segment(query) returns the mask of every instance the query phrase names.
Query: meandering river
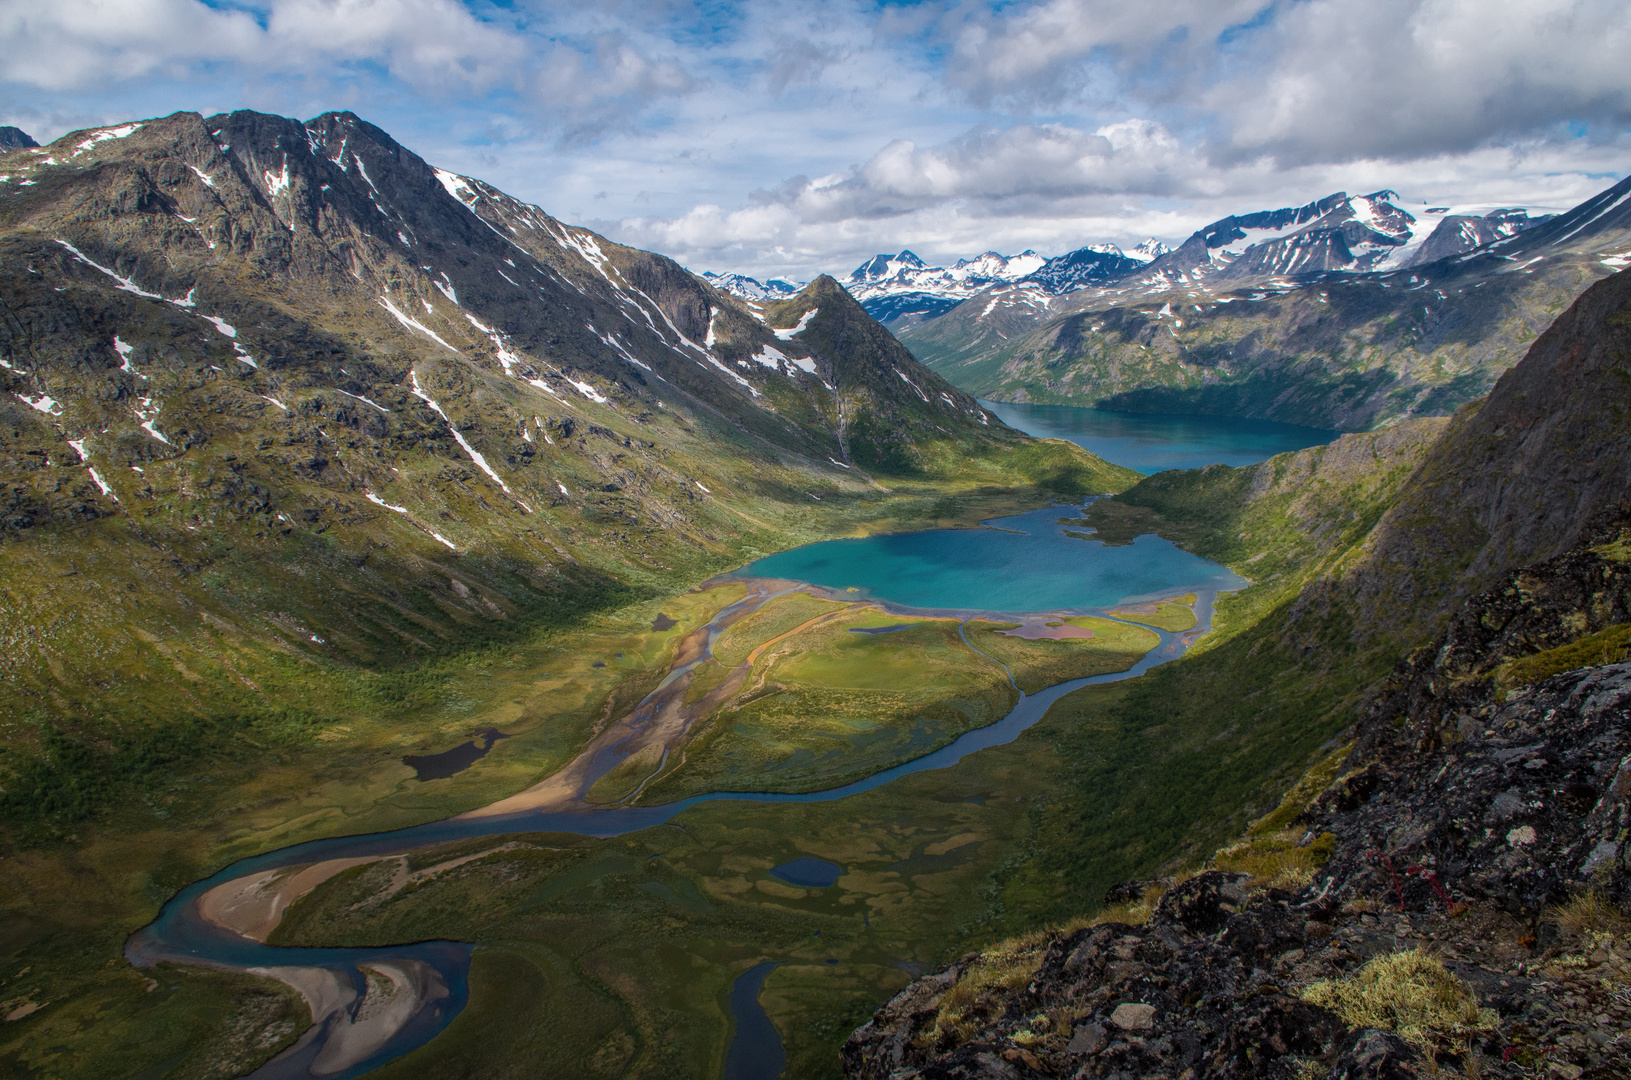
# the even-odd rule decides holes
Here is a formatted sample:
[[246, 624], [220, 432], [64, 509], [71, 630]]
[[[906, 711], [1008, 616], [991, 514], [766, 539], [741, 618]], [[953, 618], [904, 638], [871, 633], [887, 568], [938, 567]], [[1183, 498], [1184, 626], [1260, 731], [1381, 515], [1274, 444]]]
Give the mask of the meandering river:
[[[456, 839], [543, 831], [609, 837], [656, 826], [709, 801], [806, 802], [841, 800], [922, 771], [951, 767], [968, 754], [1010, 742], [1038, 721], [1057, 699], [1085, 686], [1132, 678], [1178, 657], [1209, 628], [1216, 593], [1244, 585], [1232, 572], [1150, 536], [1120, 548], [1101, 545], [1068, 523], [1077, 510], [1057, 507], [992, 522], [979, 530], [948, 530], [809, 545], [744, 567], [739, 576], [783, 579], [784, 585], [753, 589], [748, 607], [738, 602], [720, 613], [704, 638], [709, 646], [723, 626], [797, 582], [836, 594], [867, 599], [901, 614], [1011, 615], [1044, 612], [1103, 615], [1111, 606], [1161, 596], [1195, 592], [1197, 626], [1183, 633], [1159, 632], [1159, 644], [1129, 670], [1065, 682], [1020, 698], [1009, 714], [926, 755], [830, 790], [794, 794], [721, 791], [656, 806], [624, 805], [469, 814], [390, 832], [315, 840], [244, 859], [182, 890], [165, 905], [153, 922], [129, 938], [125, 954], [138, 966], [171, 961], [268, 974], [297, 986], [313, 1006], [315, 1024], [297, 1044], [254, 1073], [256, 1080], [338, 1080], [358, 1076], [431, 1040], [467, 1003], [471, 945], [447, 941], [369, 948], [292, 948], [271, 946], [205, 917], [232, 897], [232, 887], [306, 864], [350, 865]], [[773, 963], [754, 969], [731, 997], [739, 1028], [758, 1046], [780, 1041], [757, 1007], [757, 990]], [[767, 1076], [737, 1053], [727, 1071], [744, 1078]], [[601, 750], [591, 764], [597, 776], [618, 759]]]

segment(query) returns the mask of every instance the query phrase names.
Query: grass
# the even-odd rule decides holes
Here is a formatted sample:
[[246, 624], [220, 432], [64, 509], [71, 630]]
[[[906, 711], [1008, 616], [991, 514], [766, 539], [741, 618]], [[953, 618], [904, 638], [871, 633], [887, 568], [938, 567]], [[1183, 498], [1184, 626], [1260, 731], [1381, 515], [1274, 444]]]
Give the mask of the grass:
[[1016, 939], [1011, 939], [985, 951], [962, 972], [940, 1001], [934, 1023], [917, 1037], [922, 1045], [949, 1050], [968, 1040], [980, 1026], [1006, 1011], [1013, 991], [1025, 986], [1040, 968], [1050, 942], [1050, 935], [1038, 932]]
[[1492, 676], [1498, 694], [1543, 681], [1551, 676], [1583, 667], [1620, 662], [1631, 656], [1631, 622], [1614, 625], [1565, 645], [1506, 662], [1496, 669]]
[[1424, 1049], [1448, 1048], [1464, 1052], [1472, 1039], [1496, 1026], [1495, 1012], [1480, 1007], [1470, 987], [1446, 969], [1437, 957], [1419, 948], [1375, 957], [1348, 979], [1313, 983], [1302, 991], [1303, 999], [1337, 1013], [1351, 1027], [1370, 1027], [1393, 1032]]
[[1168, 632], [1183, 632], [1194, 628], [1198, 621], [1193, 608], [1198, 598], [1194, 593], [1172, 599], [1156, 601], [1151, 605], [1154, 611], [1145, 611], [1137, 609], [1119, 610], [1111, 613], [1119, 618], [1155, 627]]
[[1610, 899], [1597, 889], [1589, 889], [1548, 911], [1548, 917], [1573, 936], [1582, 937], [1592, 933], [1603, 934], [1624, 934], [1629, 927], [1625, 916]]
[[[701, 722], [679, 765], [648, 788], [641, 801], [656, 803], [710, 790], [810, 790], [842, 783], [934, 749], [969, 729], [995, 722], [1017, 699], [1000, 667], [972, 653], [959, 637], [957, 620], [885, 617], [868, 605], [844, 605], [785, 596], [722, 636], [733, 657], [756, 659], [739, 696]], [[855, 633], [856, 629], [904, 624], [909, 628], [885, 634]], [[721, 680], [727, 670], [720, 664], [704, 665]]]
[[[764, 957], [781, 961], [761, 996], [787, 1043], [790, 1076], [837, 1077], [836, 1048], [850, 1030], [911, 977], [901, 964], [935, 966], [969, 950], [1092, 912], [1107, 886], [1207, 852], [1277, 800], [1340, 724], [1330, 711], [1367, 680], [1376, 658], [1347, 656], [1329, 670], [1288, 678], [1302, 654], [1278, 639], [1284, 579], [1220, 604], [1220, 632], [1178, 665], [1067, 697], [1018, 741], [834, 804], [703, 803], [660, 828], [608, 841], [556, 836], [466, 864], [370, 907], [355, 907], [367, 870], [337, 877], [295, 908], [279, 938], [336, 944], [452, 937], [479, 943], [470, 1013], [399, 1069], [497, 1074], [533, 1054], [564, 1075], [713, 1075], [721, 1064], [727, 1025], [721, 1002], [734, 976]], [[400, 669], [360, 671], [293, 650], [259, 652], [178, 605], [171, 654], [135, 652], [145, 667], [118, 668], [131, 684], [191, 685], [174, 665], [229, 683], [231, 670], [302, 705], [282, 742], [269, 721], [211, 735], [181, 769], [167, 767], [76, 821], [60, 817], [33, 847], [12, 846], [0, 875], [0, 941], [9, 997], [51, 1003], [6, 1032], [0, 1065], [93, 1077], [137, 1074], [169, 1060], [140, 1046], [97, 1065], [92, 1026], [59, 1037], [54, 1017], [105, 992], [110, 1016], [146, 1006], [142, 983], [112, 984], [121, 941], [177, 889], [240, 856], [318, 836], [394, 827], [454, 814], [526, 785], [566, 758], [610, 712], [637, 701], [662, 673], [677, 639], [739, 593], [680, 593], [717, 567], [718, 549], [681, 561], [673, 571], [628, 575], [632, 585], [552, 621], [477, 633]], [[772, 763], [834, 777], [869, 736], [878, 762], [896, 760], [913, 738], [939, 739], [1012, 698], [1004, 675], [985, 660], [974, 666], [946, 620], [883, 636], [847, 634], [880, 618], [871, 612], [813, 627], [794, 650], [767, 649], [756, 661], [761, 693], [700, 733], [674, 786], [709, 770], [765, 778]], [[844, 509], [843, 527], [862, 532], [963, 513], [970, 522], [1024, 506], [1024, 496], [966, 483], [897, 491]], [[241, 1012], [199, 972], [179, 971], [173, 981], [202, 1004], [173, 1016], [174, 1046], [210, 1046]], [[446, 748], [488, 724], [515, 733], [464, 774], [427, 784], [413, 780], [400, 755]], [[1024, 642], [974, 630], [1025, 677], [1058, 660], [1104, 665], [1111, 632], [1087, 642]], [[769, 867], [805, 855], [840, 863], [846, 873], [831, 890], [797, 889], [769, 878]], [[792, 609], [741, 639], [746, 652], [802, 621]], [[771, 534], [746, 530], [723, 546], [745, 560]], [[833, 535], [836, 524], [809, 519], [785, 527]], [[664, 634], [649, 629], [659, 611], [680, 621]], [[1309, 531], [1291, 524], [1273, 536], [1303, 538]]]
[[1150, 631], [1113, 620], [1093, 617], [1075, 617], [1063, 620], [1070, 625], [1093, 631], [1090, 639], [1071, 638], [1026, 640], [999, 632], [1014, 625], [978, 620], [970, 621], [965, 629], [969, 639], [978, 649], [1010, 667], [1020, 688], [1029, 693], [1072, 679], [1125, 670], [1133, 666], [1159, 643], [1159, 637]]

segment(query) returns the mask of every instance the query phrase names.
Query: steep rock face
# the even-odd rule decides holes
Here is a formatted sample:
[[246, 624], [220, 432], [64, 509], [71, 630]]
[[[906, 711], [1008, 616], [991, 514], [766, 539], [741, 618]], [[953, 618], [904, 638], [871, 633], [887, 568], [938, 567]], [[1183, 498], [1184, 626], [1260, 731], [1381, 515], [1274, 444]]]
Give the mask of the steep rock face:
[[[1625, 504], [1589, 524], [1574, 549], [1507, 574], [1500, 586], [1467, 601], [1437, 638], [1409, 655], [1376, 691], [1368, 712], [1397, 726], [1371, 723], [1364, 737], [1369, 741], [1413, 740], [1421, 750], [1450, 745], [1483, 726], [1479, 720], [1499, 698], [1516, 660], [1565, 648], [1572, 643], [1631, 623], [1631, 566], [1626, 561], [1627, 509]], [[1618, 640], [1605, 640], [1595, 654], [1565, 655], [1558, 662], [1597, 660], [1622, 650]]]
[[1620, 403], [1631, 374], [1631, 275], [1620, 273], [1586, 291], [1537, 341], [1521, 362], [1503, 377], [1483, 404], [1462, 409], [1430, 458], [1379, 523], [1366, 552], [1336, 589], [1348, 593], [1356, 610], [1374, 613], [1369, 625], [1380, 630], [1400, 630], [1418, 620], [1442, 620], [1467, 594], [1488, 588], [1510, 568], [1555, 554], [1571, 546], [1589, 522], [1631, 494], [1631, 421]]

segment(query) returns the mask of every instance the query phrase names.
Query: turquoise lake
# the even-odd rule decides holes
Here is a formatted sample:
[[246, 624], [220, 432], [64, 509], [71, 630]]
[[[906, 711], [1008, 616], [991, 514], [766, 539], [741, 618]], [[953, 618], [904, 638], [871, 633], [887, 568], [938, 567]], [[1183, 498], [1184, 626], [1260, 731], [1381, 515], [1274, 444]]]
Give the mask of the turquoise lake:
[[1227, 568], [1182, 550], [1152, 534], [1115, 548], [1083, 537], [1082, 527], [1059, 523], [1080, 516], [1081, 507], [1058, 506], [989, 522], [982, 528], [920, 532], [821, 542], [766, 557], [735, 571], [740, 576], [790, 579], [916, 609], [959, 611], [1030, 612], [1106, 608], [1125, 602], [1199, 591], [1240, 589], [1247, 583]]
[[1111, 462], [1148, 474], [1171, 469], [1190, 469], [1215, 464], [1238, 466], [1258, 463], [1275, 454], [1327, 443], [1340, 436], [1340, 432], [1268, 421], [1206, 416], [1178, 416], [1125, 413], [1070, 406], [1003, 403], [981, 400], [982, 405], [1009, 426], [1037, 437], [1066, 439]]

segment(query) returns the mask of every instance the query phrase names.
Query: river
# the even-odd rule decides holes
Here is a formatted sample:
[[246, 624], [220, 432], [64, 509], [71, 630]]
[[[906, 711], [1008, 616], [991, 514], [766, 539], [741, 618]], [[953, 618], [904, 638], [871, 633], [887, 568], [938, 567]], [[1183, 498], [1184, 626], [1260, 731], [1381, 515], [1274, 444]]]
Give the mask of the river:
[[[306, 864], [373, 859], [455, 839], [553, 831], [606, 838], [659, 825], [695, 806], [710, 801], [807, 802], [841, 800], [918, 772], [951, 767], [968, 754], [1010, 742], [1042, 718], [1056, 700], [1082, 687], [1136, 677], [1156, 665], [1176, 659], [1209, 628], [1216, 594], [1245, 584], [1228, 570], [1151, 536], [1115, 549], [1098, 543], [1071, 526], [1072, 508], [1055, 506], [969, 530], [948, 530], [809, 545], [743, 568], [739, 575], [789, 579], [843, 595], [859, 593], [901, 614], [955, 614], [961, 617], [1046, 611], [1104, 615], [1112, 605], [1187, 592], [1197, 593], [1197, 627], [1182, 633], [1159, 632], [1158, 645], [1127, 671], [1071, 680], [1020, 698], [1007, 715], [932, 752], [839, 787], [802, 794], [715, 791], [667, 804], [474, 813], [389, 832], [314, 840], [241, 860], [175, 894], [152, 923], [130, 937], [125, 954], [138, 967], [170, 960], [273, 975], [299, 987], [313, 1006], [315, 1024], [299, 1042], [253, 1074], [255, 1080], [339, 1080], [360, 1075], [431, 1040], [466, 1004], [472, 945], [445, 940], [374, 948], [292, 948], [271, 946], [207, 920], [199, 903], [214, 889]], [[775, 963], [769, 960], [744, 976], [731, 996], [734, 1020], [756, 1051], [733, 1049], [727, 1070], [734, 1080], [772, 1080], [780, 1066], [780, 1039], [757, 1003], [758, 988]], [[786, 586], [757, 588], [755, 605], [734, 604], [717, 615], [705, 638], [711, 643], [725, 622], [786, 591]], [[392, 984], [391, 1007], [374, 1008], [370, 986]], [[609, 763], [596, 759], [593, 773], [603, 772]]]

